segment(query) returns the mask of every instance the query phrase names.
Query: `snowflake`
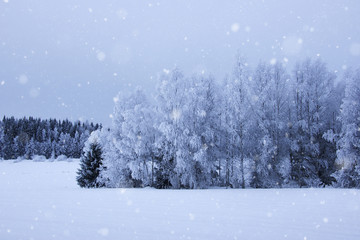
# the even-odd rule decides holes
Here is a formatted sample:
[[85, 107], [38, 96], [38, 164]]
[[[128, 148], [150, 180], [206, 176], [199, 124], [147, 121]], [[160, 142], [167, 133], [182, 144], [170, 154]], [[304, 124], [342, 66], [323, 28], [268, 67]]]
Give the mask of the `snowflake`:
[[30, 97], [35, 98], [39, 95], [40, 89], [41, 88], [31, 88], [29, 92]]
[[97, 54], [97, 59], [100, 61], [104, 61], [106, 57], [106, 54], [104, 52], [100, 51], [98, 51]]
[[28, 81], [28, 77], [24, 74], [23, 74], [18, 77], [19, 83], [23, 85], [27, 83]]
[[116, 13], [118, 17], [122, 19], [123, 20], [125, 20], [126, 19], [128, 14], [126, 10], [122, 9], [119, 9]]
[[231, 26], [231, 31], [234, 32], [238, 32], [240, 28], [239, 24], [237, 23], [233, 23]]
[[116, 103], [119, 101], [119, 97], [113, 97], [113, 102]]
[[277, 59], [276, 58], [272, 58], [270, 61], [271, 66], [272, 65], [275, 65], [277, 61]]
[[303, 40], [302, 38], [292, 37], [288, 37], [284, 36], [283, 39], [284, 39], [282, 45], [282, 49], [285, 53], [286, 54], [290, 55], [294, 55], [298, 54], [301, 50], [303, 42]]
[[199, 114], [201, 117], [205, 117], [206, 115], [206, 111], [205, 110], [201, 110], [199, 113]]
[[109, 229], [107, 228], [102, 228], [100, 229], [96, 232], [99, 232], [97, 233], [105, 237], [106, 235], [107, 237], [109, 233]]
[[176, 121], [180, 119], [181, 115], [181, 111], [178, 109], [174, 109], [171, 114], [171, 118]]

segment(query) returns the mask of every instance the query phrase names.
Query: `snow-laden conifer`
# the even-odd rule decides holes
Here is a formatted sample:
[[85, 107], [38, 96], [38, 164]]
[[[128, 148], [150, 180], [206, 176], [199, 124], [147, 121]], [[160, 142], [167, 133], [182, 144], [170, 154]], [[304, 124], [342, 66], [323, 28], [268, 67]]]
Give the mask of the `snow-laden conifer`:
[[102, 165], [102, 159], [103, 161], [102, 153], [102, 149], [100, 143], [99, 135], [100, 129], [92, 133], [89, 138], [85, 144], [82, 155], [80, 161], [80, 168], [77, 172], [77, 182], [80, 187], [92, 188], [93, 187], [101, 187], [102, 184], [99, 183], [98, 179]]

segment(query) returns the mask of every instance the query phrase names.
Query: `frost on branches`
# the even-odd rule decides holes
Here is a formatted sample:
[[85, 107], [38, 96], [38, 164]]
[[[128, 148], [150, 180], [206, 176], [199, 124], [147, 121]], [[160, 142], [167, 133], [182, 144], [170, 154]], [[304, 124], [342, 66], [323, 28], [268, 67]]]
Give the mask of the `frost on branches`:
[[[136, 89], [133, 93], [127, 94], [120, 93], [115, 99], [113, 125], [111, 129], [101, 129], [92, 135], [87, 143], [82, 161], [82, 176], [88, 173], [92, 180], [86, 186], [127, 187], [184, 188], [232, 187], [237, 188], [317, 187], [336, 184], [342, 187], [359, 187], [359, 111], [359, 82], [360, 70], [348, 75], [345, 96], [343, 92], [342, 84], [335, 86], [335, 76], [322, 61], [308, 59], [297, 64], [292, 74], [288, 73], [282, 64], [260, 62], [254, 70], [250, 69], [244, 57], [238, 55], [232, 73], [220, 85], [213, 77], [202, 74], [185, 77], [179, 69], [167, 71], [160, 77], [155, 99], [149, 100], [141, 89]], [[100, 158], [103, 163], [94, 168], [90, 163]]]
[[344, 187], [360, 187], [360, 69], [358, 69], [354, 72], [347, 72], [345, 79], [346, 83], [345, 95], [341, 107], [341, 113], [339, 117], [342, 124], [341, 131], [339, 135], [340, 138], [337, 143], [338, 146], [336, 163], [338, 169], [334, 175], [337, 179], [339, 186]]

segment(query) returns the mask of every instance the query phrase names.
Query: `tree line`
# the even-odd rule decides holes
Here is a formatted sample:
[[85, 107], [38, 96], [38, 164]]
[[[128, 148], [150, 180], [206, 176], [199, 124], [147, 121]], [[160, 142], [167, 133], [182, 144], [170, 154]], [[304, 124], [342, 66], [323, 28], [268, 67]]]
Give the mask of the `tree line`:
[[231, 74], [220, 84], [213, 77], [201, 74], [186, 78], [178, 68], [164, 74], [160, 78], [155, 99], [150, 101], [142, 90], [138, 89], [130, 94], [119, 93], [115, 100], [114, 116], [112, 128], [95, 131], [85, 145], [81, 168], [78, 173], [78, 181], [86, 178], [86, 164], [96, 161], [96, 171], [92, 170], [91, 180], [83, 181], [80, 185], [90, 187], [99, 186], [118, 187], [195, 188], [218, 186], [238, 188], [252, 187], [257, 188], [290, 187], [315, 187], [329, 185], [344, 187], [360, 187], [360, 68], [354, 71], [348, 70], [342, 80], [336, 81], [336, 76], [320, 58], [315, 60], [307, 59], [296, 64], [290, 75], [281, 63], [272, 64], [260, 62], [254, 70], [250, 69], [245, 58], [238, 56]]
[[178, 69], [163, 74], [159, 80], [155, 99], [149, 100], [142, 90], [138, 89], [130, 94], [119, 93], [115, 100], [113, 124], [112, 129], [103, 129], [93, 132], [85, 146], [77, 179], [81, 187], [143, 187], [150, 186], [158, 188], [205, 188], [216, 186], [237, 188], [316, 187], [328, 185], [343, 187], [360, 187], [360, 69], [352, 71], [348, 70], [342, 79], [337, 80], [334, 72], [329, 70], [323, 61], [307, 59], [297, 63], [290, 74], [281, 63], [272, 64], [261, 61], [255, 69], [251, 69], [245, 59], [239, 55], [236, 59], [232, 73], [219, 84], [214, 78], [203, 74], [187, 77]]
[[73, 123], [68, 120], [55, 120], [57, 119], [41, 120], [40, 118], [26, 117], [19, 119], [4, 116], [0, 124], [0, 159], [15, 159], [20, 158], [31, 159], [35, 156], [40, 155], [44, 156], [48, 159], [57, 157], [63, 155], [69, 158], [80, 158], [84, 146], [84, 142], [88, 139], [92, 131], [102, 128], [99, 124], [87, 123], [82, 123], [78, 121]]

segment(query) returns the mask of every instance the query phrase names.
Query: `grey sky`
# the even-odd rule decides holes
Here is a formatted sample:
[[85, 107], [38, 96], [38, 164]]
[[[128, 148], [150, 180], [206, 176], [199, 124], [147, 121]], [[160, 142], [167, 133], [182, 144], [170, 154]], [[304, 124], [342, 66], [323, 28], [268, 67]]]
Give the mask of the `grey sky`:
[[358, 67], [360, 62], [360, 1], [321, 0], [313, 1], [302, 0], [226, 1], [195, 0], [191, 1], [115, 1], [65, 0], [59, 1], [37, 0], [0, 0], [0, 115], [31, 116], [46, 118], [50, 117], [73, 120], [82, 119], [109, 124], [113, 106], [113, 97], [121, 90], [128, 90], [140, 85], [151, 94], [157, 81], [159, 74], [177, 66], [187, 75], [197, 72], [212, 73], [219, 81], [231, 70], [235, 54], [238, 50], [248, 58], [250, 65], [255, 65], [259, 60], [284, 62], [290, 70], [295, 61], [310, 57], [315, 58], [319, 56], [328, 63], [330, 69], [336, 70], [340, 73], [349, 66]]

